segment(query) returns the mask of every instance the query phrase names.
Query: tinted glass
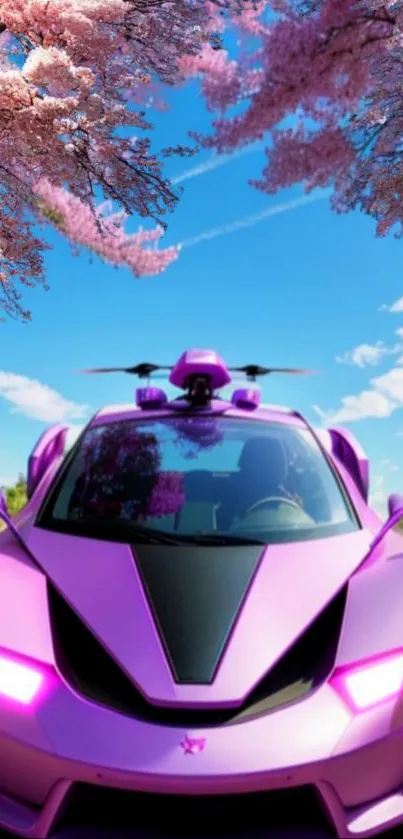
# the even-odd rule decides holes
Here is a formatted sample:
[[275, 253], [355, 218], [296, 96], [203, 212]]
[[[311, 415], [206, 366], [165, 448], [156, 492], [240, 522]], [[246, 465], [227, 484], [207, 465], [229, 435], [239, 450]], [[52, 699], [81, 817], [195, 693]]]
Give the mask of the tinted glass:
[[82, 440], [56, 493], [49, 503], [40, 524], [65, 531], [85, 534], [87, 525], [93, 530], [95, 522], [138, 524], [167, 533], [193, 535], [211, 533], [221, 534], [230, 533], [269, 542], [316, 538], [348, 531], [358, 526], [349, 502], [325, 456], [309, 430], [292, 425], [269, 423], [249, 419], [176, 417], [149, 421], [127, 420], [114, 422], [89, 429]]

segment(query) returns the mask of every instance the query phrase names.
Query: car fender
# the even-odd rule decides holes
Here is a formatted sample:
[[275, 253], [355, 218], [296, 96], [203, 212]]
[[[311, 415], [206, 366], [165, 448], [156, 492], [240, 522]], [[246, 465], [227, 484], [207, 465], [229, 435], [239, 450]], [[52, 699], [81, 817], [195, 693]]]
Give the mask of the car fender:
[[338, 667], [349, 665], [403, 647], [403, 536], [391, 531], [380, 546], [377, 560], [363, 567], [350, 578], [345, 614], [336, 662]]

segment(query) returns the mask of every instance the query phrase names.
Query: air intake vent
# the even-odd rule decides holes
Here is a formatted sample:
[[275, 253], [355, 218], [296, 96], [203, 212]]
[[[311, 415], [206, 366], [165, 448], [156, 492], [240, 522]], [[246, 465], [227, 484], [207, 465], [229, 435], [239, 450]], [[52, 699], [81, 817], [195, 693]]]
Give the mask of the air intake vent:
[[333, 667], [345, 609], [347, 588], [343, 589], [291, 649], [284, 656], [248, 697], [244, 704], [236, 709], [217, 709], [161, 708], [149, 703], [89, 631], [52, 585], [48, 583], [48, 591], [53, 640], [57, 664], [65, 679], [80, 693], [94, 702], [114, 709], [124, 714], [154, 723], [181, 727], [214, 726], [234, 723], [272, 711], [304, 697], [326, 680]]
[[133, 839], [189, 839], [190, 835], [195, 839], [284, 839], [291, 836], [295, 839], [324, 839], [335, 835], [322, 809], [320, 800], [314, 788], [308, 786], [269, 792], [239, 794], [235, 796], [224, 795], [182, 796], [132, 792], [79, 784], [74, 787], [64, 818], [59, 826], [63, 836], [82, 838], [90, 827], [96, 836], [98, 825], [103, 836], [118, 839], [129, 836]]

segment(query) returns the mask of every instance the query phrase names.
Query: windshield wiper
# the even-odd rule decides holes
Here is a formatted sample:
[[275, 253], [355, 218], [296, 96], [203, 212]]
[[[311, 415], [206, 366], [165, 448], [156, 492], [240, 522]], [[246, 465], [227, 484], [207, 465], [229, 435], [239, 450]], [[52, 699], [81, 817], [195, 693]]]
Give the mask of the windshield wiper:
[[95, 519], [79, 519], [80, 525], [93, 530], [96, 537], [96, 531], [126, 533], [130, 539], [137, 538], [139, 542], [147, 544], [186, 545], [215, 545], [219, 546], [254, 545], [264, 545], [265, 542], [248, 537], [230, 533], [205, 532], [201, 531], [192, 534], [172, 533], [153, 529], [126, 519], [109, 519], [105, 518]]
[[[181, 545], [201, 545], [221, 546], [254, 545], [264, 545], [265, 543], [261, 541], [246, 537], [230, 534], [211, 532], [196, 532], [192, 534], [180, 533], [169, 533], [165, 531], [154, 530], [146, 526], [129, 523], [130, 534], [139, 538], [146, 543]], [[127, 522], [121, 521], [121, 524], [127, 526]]]
[[184, 534], [180, 533], [168, 533], [165, 531], [158, 531], [144, 527], [140, 527], [132, 525], [132, 531], [133, 535], [138, 535], [147, 542], [151, 542], [163, 544], [180, 545], [232, 546], [243, 545], [264, 545], [264, 542], [245, 537], [236, 536], [231, 534], [222, 534], [213, 532], [205, 533]]
[[[125, 519], [110, 519], [104, 518], [96, 519], [92, 518], [88, 519], [83, 518], [73, 523], [85, 528], [92, 531], [95, 538], [99, 532], [105, 533], [105, 531], [112, 535], [118, 533], [127, 533], [130, 538], [134, 537], [138, 537], [138, 541], [147, 544], [168, 544], [177, 545], [181, 544], [181, 538], [167, 532], [155, 530], [135, 523]], [[124, 541], [131, 541], [129, 539]]]
[[[137, 525], [129, 523], [129, 531], [131, 536], [136, 538], [140, 541], [147, 544], [155, 544], [178, 545], [182, 545], [182, 540], [181, 536], [163, 531], [155, 530], [141, 525]], [[122, 529], [127, 529], [127, 522], [125, 522], [126, 527]]]
[[248, 537], [239, 536], [234, 534], [218, 533], [214, 531], [210, 532], [196, 532], [191, 534], [183, 533], [169, 533], [165, 531], [159, 531], [144, 526], [132, 525], [129, 527], [133, 535], [138, 535], [143, 539], [147, 541], [164, 544], [181, 545], [209, 545], [213, 546], [260, 545], [264, 546], [265, 542]]
[[195, 544], [206, 545], [218, 545], [227, 546], [246, 545], [263, 545], [267, 544], [263, 541], [252, 538], [231, 533], [219, 533], [213, 531], [211, 532], [202, 532], [191, 535], [189, 537], [185, 536], [186, 540]]

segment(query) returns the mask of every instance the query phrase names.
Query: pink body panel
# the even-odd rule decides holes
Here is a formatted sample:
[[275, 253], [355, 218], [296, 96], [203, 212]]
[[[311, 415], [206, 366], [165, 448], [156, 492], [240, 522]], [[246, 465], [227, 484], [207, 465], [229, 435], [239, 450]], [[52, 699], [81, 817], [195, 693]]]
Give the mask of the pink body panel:
[[[403, 700], [399, 697], [356, 715], [328, 682], [300, 701], [246, 722], [209, 729], [161, 726], [136, 720], [95, 704], [76, 694], [55, 672], [50, 687], [41, 704], [26, 710], [0, 700], [0, 826], [4, 824], [2, 793], [38, 805], [49, 804], [42, 813], [32, 815], [32, 825], [24, 835], [42, 839], [70, 782], [84, 781], [136, 790], [178, 793], [233, 793], [314, 783], [325, 800], [340, 837], [365, 837], [381, 832], [384, 821], [402, 820], [403, 744]], [[18, 526], [43, 570], [147, 698], [157, 705], [237, 706], [350, 578], [349, 592], [336, 663], [338, 668], [403, 646], [403, 537], [391, 532], [368, 560], [364, 561], [371, 542], [382, 522], [369, 508], [345, 466], [330, 455], [356, 509], [363, 530], [327, 539], [267, 547], [212, 685], [175, 685], [149, 609], [129, 546], [67, 536], [35, 528], [33, 519], [63, 460], [52, 463], [30, 501], [17, 518]], [[54, 662], [44, 578], [7, 533], [0, 535], [0, 646], [49, 666]], [[136, 415], [139, 419], [170, 415], [170, 411], [141, 412], [134, 405], [105, 408], [91, 421], [96, 424]], [[252, 417], [305, 427], [303, 422], [291, 414], [257, 409]], [[185, 756], [181, 743], [185, 737], [205, 738], [205, 748], [195, 756]], [[227, 408], [227, 416], [245, 417], [245, 411]]]
[[47, 618], [48, 612], [47, 602], [46, 579], [33, 568], [22, 562], [17, 561], [3, 552], [0, 557], [0, 648], [12, 651], [44, 663], [54, 663], [53, 648], [49, 622]]
[[63, 535], [32, 527], [28, 539], [30, 549], [52, 581], [123, 668], [147, 697], [160, 704], [181, 703], [194, 704], [217, 703], [229, 705], [241, 703], [243, 699], [337, 592], [360, 564], [368, 549], [371, 535], [364, 530], [324, 540], [273, 546], [265, 549], [257, 572], [214, 681], [211, 685], [176, 685], [170, 672], [129, 547], [124, 545]]
[[[367, 802], [399, 785], [403, 770], [403, 752], [401, 739], [395, 736], [402, 729], [393, 719], [393, 702], [372, 711], [356, 719], [330, 685], [325, 685], [305, 700], [276, 712], [242, 724], [215, 729], [169, 728], [142, 723], [84, 701], [61, 683], [36, 713], [36, 718], [26, 718], [8, 708], [0, 712], [0, 728], [9, 735], [0, 739], [4, 761], [0, 767], [0, 785], [12, 795], [16, 795], [23, 785], [27, 800], [42, 806], [58, 780], [82, 781], [129, 789], [163, 793], [202, 794], [237, 793], [312, 783], [327, 788], [332, 801], [333, 817], [339, 812], [340, 837], [347, 837], [348, 809]], [[204, 750], [191, 759], [184, 754], [181, 744], [185, 736], [204, 737], [206, 742]], [[21, 746], [16, 739], [17, 721], [21, 723]]]
[[345, 665], [378, 655], [385, 651], [396, 649], [403, 645], [403, 536], [391, 531], [386, 537], [382, 547], [383, 553], [377, 550], [378, 560], [369, 563], [365, 571], [351, 579], [342, 635], [340, 642], [338, 657], [338, 665]]

